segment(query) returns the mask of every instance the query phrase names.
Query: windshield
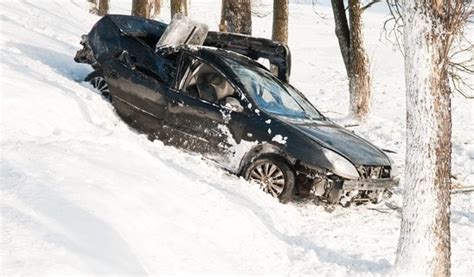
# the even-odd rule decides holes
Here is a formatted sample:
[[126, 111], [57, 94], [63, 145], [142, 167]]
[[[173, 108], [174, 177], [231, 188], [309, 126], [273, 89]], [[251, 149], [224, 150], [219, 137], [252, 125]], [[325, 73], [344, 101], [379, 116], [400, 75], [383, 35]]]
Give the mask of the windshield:
[[265, 70], [257, 68], [249, 68], [235, 63], [231, 63], [231, 66], [239, 77], [241, 82], [260, 108], [265, 111], [277, 115], [302, 119], [315, 119], [319, 120], [323, 119], [322, 115], [295, 89], [289, 85], [282, 83], [275, 77]]

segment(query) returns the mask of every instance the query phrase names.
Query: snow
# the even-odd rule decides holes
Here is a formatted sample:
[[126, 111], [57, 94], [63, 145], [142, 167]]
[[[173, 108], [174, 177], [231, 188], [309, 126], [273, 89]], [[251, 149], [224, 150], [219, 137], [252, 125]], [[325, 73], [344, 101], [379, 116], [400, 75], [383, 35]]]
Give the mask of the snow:
[[[112, 106], [81, 81], [91, 69], [71, 60], [79, 46], [80, 34], [87, 33], [98, 18], [87, 13], [87, 1], [1, 1], [1, 145], [2, 153], [0, 174], [1, 204], [1, 276], [25, 275], [182, 274], [191, 273], [242, 274], [317, 275], [383, 274], [390, 271], [394, 263], [401, 217], [395, 210], [385, 210], [383, 206], [366, 206], [337, 209], [331, 213], [309, 201], [300, 201], [284, 205], [258, 190], [258, 186], [235, 177], [194, 155], [163, 145], [160, 141], [151, 142], [126, 126], [114, 113]], [[309, 5], [292, 3], [290, 7], [290, 47], [292, 51], [292, 82], [326, 115], [340, 124], [354, 123], [347, 117], [348, 105], [347, 81], [333, 29], [332, 14], [326, 5], [316, 7], [319, 17]], [[350, 129], [380, 146], [397, 152], [392, 155], [402, 176], [405, 153], [405, 100], [403, 60], [390, 44], [379, 38], [385, 16], [383, 12], [365, 12], [366, 39], [373, 77], [373, 102], [371, 118]], [[452, 271], [455, 276], [474, 275], [473, 255], [474, 201], [472, 194], [455, 194], [452, 205]], [[473, 160], [474, 132], [472, 103], [455, 93], [453, 97], [453, 173], [464, 186], [474, 184]], [[215, 30], [219, 21], [218, 1], [191, 1], [191, 18], [202, 21]], [[254, 35], [271, 37], [271, 15], [261, 18], [253, 17]], [[130, 1], [111, 1], [113, 13], [129, 13]], [[169, 21], [166, 4], [162, 16]], [[400, 198], [400, 191], [396, 191], [395, 198]]]
[[[223, 167], [231, 172], [239, 172], [241, 169], [241, 162], [247, 153], [248, 149], [252, 149], [260, 143], [257, 141], [249, 142], [251, 141], [244, 141], [242, 140], [239, 144], [235, 141], [228, 127], [219, 123], [218, 128], [222, 134], [227, 138], [226, 143], [230, 153], [224, 154], [226, 155], [210, 156], [209, 158], [225, 166]], [[252, 135], [250, 133], [250, 138]]]
[[287, 142], [287, 137], [283, 137], [282, 135], [279, 134], [275, 135], [272, 139], [272, 141], [274, 141], [280, 144], [286, 144]]

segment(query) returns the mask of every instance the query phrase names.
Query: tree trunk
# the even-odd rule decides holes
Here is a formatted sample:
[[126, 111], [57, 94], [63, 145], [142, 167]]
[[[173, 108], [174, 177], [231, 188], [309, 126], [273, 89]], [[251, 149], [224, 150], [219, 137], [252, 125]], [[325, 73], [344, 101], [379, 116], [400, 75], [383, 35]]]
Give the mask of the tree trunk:
[[252, 30], [251, 9], [251, 0], [222, 0], [221, 19], [219, 30], [223, 31], [246, 34], [251, 35]]
[[221, 3], [221, 14], [220, 18], [219, 31], [222, 32], [228, 32], [227, 21], [226, 19], [229, 7], [229, 0], [222, 0]]
[[362, 12], [360, 0], [349, 0], [350, 37], [350, 69], [348, 73], [350, 97], [350, 113], [358, 119], [364, 119], [368, 114], [370, 110], [370, 101], [371, 95], [369, 66], [368, 65], [369, 61], [364, 47], [363, 38], [363, 33]]
[[105, 16], [109, 11], [109, 0], [99, 0], [99, 4], [98, 13], [99, 16]]
[[92, 15], [93, 14], [97, 15], [99, 13], [98, 8], [97, 1], [99, 0], [88, 0], [89, 4], [90, 2], [90, 7], [89, 11]]
[[162, 1], [163, 0], [152, 0], [150, 4], [150, 9], [149, 13], [151, 18], [153, 18], [157, 16], [161, 13]]
[[368, 114], [370, 110], [370, 75], [368, 61], [363, 42], [363, 36], [362, 11], [360, 0], [349, 0], [350, 29], [347, 19], [343, 0], [331, 0], [335, 23], [335, 32], [339, 42], [339, 46], [346, 70], [349, 81], [350, 103], [350, 113], [358, 119], [364, 119]]
[[273, 7], [273, 23], [272, 38], [274, 41], [278, 41], [287, 44], [288, 42], [288, 0], [274, 0]]
[[187, 0], [171, 0], [171, 17], [173, 17], [176, 13], [180, 13], [186, 16], [188, 15], [188, 7]]
[[404, 30], [405, 76], [407, 98], [407, 142], [404, 196], [400, 237], [395, 268], [398, 274], [421, 274], [427, 276], [450, 276], [450, 201], [451, 139], [451, 108], [450, 91], [448, 83], [448, 51], [453, 31], [447, 29], [444, 22], [446, 18], [443, 13], [450, 1], [428, 0], [403, 0]]
[[344, 0], [331, 0], [331, 2], [335, 23], [335, 33], [338, 39], [340, 49], [341, 53], [348, 76], [349, 76], [350, 66], [350, 37], [349, 26], [347, 20], [346, 13], [345, 15]]
[[132, 15], [134, 16], [138, 16], [148, 18], [150, 17], [149, 10], [150, 12], [149, 5], [149, 0], [133, 0], [132, 3]]

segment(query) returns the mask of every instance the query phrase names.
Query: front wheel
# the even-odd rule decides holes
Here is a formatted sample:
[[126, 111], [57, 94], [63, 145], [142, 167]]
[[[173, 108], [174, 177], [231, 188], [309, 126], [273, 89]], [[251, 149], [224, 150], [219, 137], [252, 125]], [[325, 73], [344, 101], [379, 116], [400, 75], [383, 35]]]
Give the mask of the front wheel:
[[281, 158], [274, 156], [266, 156], [264, 157], [258, 158], [251, 163], [245, 171], [244, 176], [247, 180], [254, 181], [259, 184], [263, 191], [268, 193], [277, 198], [283, 203], [287, 203], [293, 198], [295, 182], [295, 174], [288, 164]]

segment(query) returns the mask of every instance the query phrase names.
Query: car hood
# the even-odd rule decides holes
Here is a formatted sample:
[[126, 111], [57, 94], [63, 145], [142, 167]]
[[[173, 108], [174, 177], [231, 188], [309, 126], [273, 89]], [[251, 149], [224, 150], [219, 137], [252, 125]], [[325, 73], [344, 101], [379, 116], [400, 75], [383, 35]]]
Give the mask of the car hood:
[[357, 166], [362, 165], [371, 165], [390, 166], [390, 161], [383, 151], [364, 139], [345, 129], [337, 125], [328, 122], [320, 123], [309, 123], [295, 124], [293, 121], [290, 125], [306, 136], [310, 138], [324, 147], [334, 151], [344, 156]]

